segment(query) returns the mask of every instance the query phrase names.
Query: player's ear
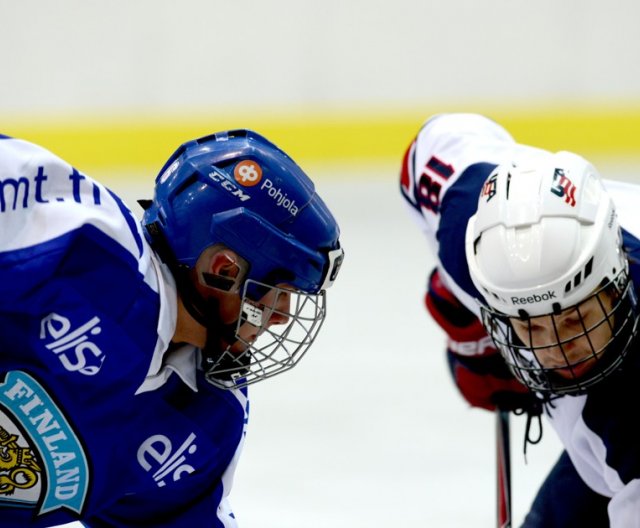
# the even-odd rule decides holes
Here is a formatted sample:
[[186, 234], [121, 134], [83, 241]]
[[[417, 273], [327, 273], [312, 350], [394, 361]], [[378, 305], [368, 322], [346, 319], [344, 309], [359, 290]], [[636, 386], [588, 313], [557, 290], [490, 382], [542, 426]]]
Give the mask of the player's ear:
[[223, 249], [211, 255], [209, 266], [209, 271], [214, 274], [226, 277], [233, 278], [237, 277], [240, 272], [240, 268], [238, 264], [238, 255], [232, 251], [227, 249]]
[[198, 260], [196, 267], [200, 284], [209, 288], [213, 288], [227, 292], [236, 292], [243, 280], [248, 267], [243, 258], [233, 251], [222, 246], [217, 246], [205, 250]]

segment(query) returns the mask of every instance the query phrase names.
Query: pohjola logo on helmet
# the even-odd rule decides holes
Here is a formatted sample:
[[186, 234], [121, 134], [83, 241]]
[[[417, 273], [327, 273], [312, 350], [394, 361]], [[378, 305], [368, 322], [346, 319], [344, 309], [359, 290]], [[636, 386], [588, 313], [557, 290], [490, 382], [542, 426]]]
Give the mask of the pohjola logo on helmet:
[[267, 178], [263, 182], [260, 188], [262, 190], [266, 190], [269, 197], [276, 201], [277, 205], [284, 208], [289, 211], [292, 216], [296, 216], [298, 212], [298, 207], [294, 200], [288, 197], [288, 195], [279, 188], [275, 186], [271, 180]]
[[549, 291], [541, 295], [534, 294], [534, 295], [526, 297], [511, 297], [511, 301], [513, 305], [522, 304], [530, 304], [545, 301], [552, 299], [556, 299], [556, 292], [552, 291]]

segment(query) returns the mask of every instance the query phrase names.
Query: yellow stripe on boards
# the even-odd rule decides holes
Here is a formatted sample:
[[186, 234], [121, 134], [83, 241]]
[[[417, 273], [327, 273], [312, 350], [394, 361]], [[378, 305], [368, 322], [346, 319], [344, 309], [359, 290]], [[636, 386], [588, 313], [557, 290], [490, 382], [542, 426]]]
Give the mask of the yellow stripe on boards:
[[552, 150], [570, 150], [586, 156], [640, 158], [640, 104], [612, 109], [607, 107], [511, 109], [484, 106], [459, 108], [443, 107], [404, 109], [399, 111], [385, 110], [270, 112], [242, 112], [193, 116], [175, 115], [136, 115], [48, 118], [21, 118], [5, 119], [2, 133], [41, 144], [86, 173], [124, 170], [156, 173], [176, 147], [187, 140], [230, 128], [251, 128], [264, 135], [287, 152], [303, 167], [327, 164], [333, 166], [399, 165], [405, 149], [424, 121], [432, 114], [451, 111], [475, 111], [487, 115], [507, 128], [517, 141]]

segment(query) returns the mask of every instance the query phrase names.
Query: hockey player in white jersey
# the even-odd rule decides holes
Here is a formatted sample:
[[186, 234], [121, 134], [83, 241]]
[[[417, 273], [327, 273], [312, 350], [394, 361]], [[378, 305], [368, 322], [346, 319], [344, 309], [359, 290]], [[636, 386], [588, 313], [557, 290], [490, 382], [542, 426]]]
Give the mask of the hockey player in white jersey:
[[23, 140], [0, 136], [0, 525], [5, 528], [50, 526], [79, 520], [87, 527], [236, 527], [228, 497], [248, 418], [247, 385], [291, 369], [313, 343], [326, 315], [325, 291], [335, 279], [343, 256], [337, 223], [305, 173], [280, 149], [253, 131], [237, 130], [219, 133], [183, 144], [168, 160], [156, 179], [154, 199], [142, 202], [145, 210], [141, 225], [117, 195], [46, 150]]
[[401, 191], [424, 232], [438, 262], [429, 277], [426, 300], [428, 310], [449, 336], [447, 352], [453, 378], [462, 394], [471, 405], [493, 410], [498, 407], [538, 414], [542, 407], [566, 449], [542, 486], [524, 522], [524, 527], [588, 527], [640, 528], [640, 446], [636, 418], [640, 400], [640, 368], [637, 289], [639, 284], [640, 186], [601, 179], [596, 169], [581, 156], [566, 152], [553, 153], [516, 143], [501, 126], [482, 116], [470, 114], [442, 114], [427, 120], [406, 153], [401, 174]]

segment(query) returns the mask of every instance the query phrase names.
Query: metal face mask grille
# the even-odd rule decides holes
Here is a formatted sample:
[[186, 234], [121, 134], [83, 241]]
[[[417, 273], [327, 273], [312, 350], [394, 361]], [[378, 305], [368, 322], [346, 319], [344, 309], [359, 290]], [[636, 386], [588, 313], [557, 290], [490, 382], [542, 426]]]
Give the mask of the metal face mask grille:
[[[600, 289], [578, 305], [558, 313], [527, 319], [512, 318], [488, 308], [482, 310], [483, 323], [514, 375], [524, 384], [534, 391], [551, 394], [581, 394], [616, 370], [628, 352], [629, 346], [637, 333], [638, 319], [637, 302], [632, 285], [625, 274], [615, 280], [616, 286], [610, 284]], [[609, 298], [610, 302], [602, 302], [605, 295]]]
[[[209, 382], [221, 388], [240, 388], [281, 373], [294, 367], [314, 342], [326, 316], [326, 301], [325, 290], [315, 295], [283, 287], [275, 287], [247, 279], [243, 292], [240, 315], [236, 328], [237, 343], [223, 352], [214, 364], [209, 365], [205, 373]], [[258, 302], [247, 297], [247, 291], [257, 291], [265, 293]]]

